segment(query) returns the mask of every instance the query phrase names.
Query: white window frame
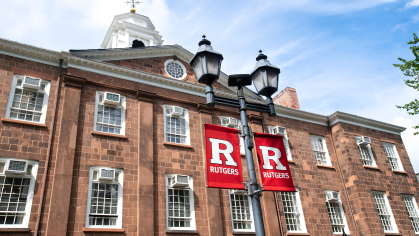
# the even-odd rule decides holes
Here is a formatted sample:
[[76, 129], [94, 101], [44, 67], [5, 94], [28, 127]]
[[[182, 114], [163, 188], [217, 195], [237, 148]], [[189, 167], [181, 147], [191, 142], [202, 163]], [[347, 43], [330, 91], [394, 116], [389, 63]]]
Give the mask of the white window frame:
[[[385, 192], [376, 191], [372, 191], [372, 194], [380, 194], [384, 196], [385, 203], [388, 211], [389, 211], [390, 219], [393, 229], [392, 231], [386, 231], [382, 224], [383, 231], [386, 233], [399, 233], [398, 228], [396, 223], [388, 200], [387, 195]], [[379, 216], [377, 206], [375, 203], [374, 196], [373, 197], [374, 204], [376, 207], [378, 217]], [[379, 218], [381, 225], [381, 219]]]
[[[254, 220], [253, 215], [253, 209], [251, 199], [251, 197], [246, 195], [245, 193], [232, 193], [233, 190], [231, 189], [228, 190], [230, 208], [232, 228], [233, 232], [255, 232]], [[251, 220], [251, 229], [234, 229], [234, 224], [233, 215], [231, 198], [231, 194], [237, 195], [241, 195], [246, 196], [249, 204], [249, 208]], [[247, 185], [246, 181], [244, 184]], [[247, 189], [246, 192], [247, 194]]]
[[122, 100], [121, 105], [116, 107], [121, 107], [121, 130], [120, 134], [110, 133], [111, 132], [96, 131], [97, 121], [98, 112], [99, 104], [99, 95], [103, 95], [103, 98], [102, 103], [104, 106], [103, 101], [105, 98], [105, 92], [103, 91], [96, 91], [95, 104], [94, 120], [94, 124], [93, 131], [97, 132], [113, 134], [118, 135], [125, 135], [125, 123], [126, 103], [126, 99], [125, 97], [120, 95], [120, 99]]
[[[123, 189], [124, 171], [121, 169], [112, 168], [106, 167], [95, 166], [91, 166], [89, 172], [89, 181], [88, 194], [86, 214], [85, 223], [85, 227], [88, 228], [103, 228], [122, 229], [122, 225], [123, 197]], [[89, 225], [89, 218], [90, 214], [92, 189], [92, 182], [103, 183], [118, 184], [118, 194], [117, 213], [118, 217], [115, 226], [93, 225]], [[119, 172], [119, 177], [118, 182], [112, 181], [106, 181], [102, 182], [99, 180], [93, 180], [93, 177], [94, 171], [100, 171], [100, 169], [116, 170], [114, 171], [116, 172], [114, 173]]]
[[[350, 233], [346, 219], [345, 214], [342, 203], [340, 196], [340, 192], [339, 195], [339, 199], [337, 203], [338, 203], [340, 212], [340, 215], [343, 220], [344, 227], [343, 228], [346, 234], [350, 234]], [[326, 194], [330, 192], [335, 192], [337, 191], [328, 190], [324, 190], [323, 192], [325, 196], [325, 201], [326, 203], [328, 202], [326, 198]], [[340, 232], [333, 232], [333, 234], [343, 234]], [[329, 209], [326, 210], [329, 212]], [[329, 214], [329, 218], [330, 220], [330, 216]], [[327, 205], [327, 203], [326, 206], [328, 209]]]
[[[387, 158], [388, 156], [390, 167], [391, 165], [392, 170], [400, 171], [404, 171], [404, 169], [399, 156], [397, 151], [396, 146], [394, 143], [384, 142], [383, 141], [383, 145]], [[386, 146], [391, 146], [395, 155], [395, 157], [389, 157], [387, 153]], [[397, 163], [399, 168], [397, 169], [393, 169], [390, 158], [395, 158], [397, 159]]]
[[[190, 145], [190, 139], [189, 122], [189, 116], [188, 109], [182, 107], [185, 114], [185, 135], [186, 133], [185, 145]], [[166, 141], [167, 134], [166, 129], [166, 121], [167, 123], [166, 114], [166, 108], [172, 108], [176, 106], [172, 105], [163, 105], [163, 109], [164, 127], [164, 142], [168, 142], [169, 141]], [[169, 142], [171, 143], [176, 143], [174, 142]]]
[[[285, 126], [280, 128], [284, 128], [285, 132], [285, 134], [283, 136], [284, 144], [286, 152], [287, 158], [287, 160], [292, 160], [292, 157], [289, 144], [286, 130]], [[278, 126], [268, 126], [268, 129], [270, 134], [274, 134], [273, 129]]]
[[329, 154], [326, 143], [325, 138], [324, 136], [317, 135], [313, 134], [309, 134], [310, 138], [310, 143], [312, 147], [313, 155], [315, 159], [314, 159], [317, 165], [318, 164], [317, 161], [316, 157], [314, 155], [314, 151], [315, 151], [319, 152], [316, 150], [314, 150], [311, 139], [314, 138], [320, 138], [322, 141], [322, 145], [323, 143], [324, 151], [322, 152], [325, 152], [326, 164], [320, 164], [318, 165], [332, 166], [332, 165]]
[[[224, 116], [220, 116], [220, 121], [222, 126], [230, 128], [239, 129], [239, 128], [241, 125], [241, 119], [237, 118]], [[237, 119], [238, 123], [237, 127], [229, 127], [225, 125], [223, 125], [222, 120], [224, 119], [228, 119], [231, 118]], [[243, 138], [239, 135], [238, 138], [239, 138], [240, 152], [241, 156], [243, 154], [245, 154], [245, 150]]]
[[355, 136], [355, 138], [357, 145], [359, 153], [361, 158], [361, 162], [363, 161], [360, 149], [360, 146], [363, 146], [367, 148], [371, 158], [372, 164], [373, 165], [364, 165], [364, 162], [363, 165], [366, 166], [377, 167], [375, 159], [372, 152], [371, 146], [370, 144], [364, 145], [360, 145], [359, 146], [358, 141], [361, 137], [362, 136]]
[[[406, 206], [406, 202], [405, 204], [405, 198], [410, 198], [410, 199], [413, 203], [413, 207], [415, 208], [416, 212], [416, 217], [413, 217], [419, 219], [419, 209], [416, 201], [414, 196], [412, 195], [402, 194], [402, 199], [405, 205]], [[413, 228], [413, 223], [411, 218], [414, 218], [410, 216], [408, 211], [406, 207], [406, 210], [408, 214], [410, 220], [412, 224], [412, 228], [415, 230], [414, 226]], [[416, 230], [415, 233], [417, 236], [419, 233], [419, 227], [417, 232]]]
[[[194, 230], [196, 229], [196, 225], [195, 220], [196, 222], [195, 215], [194, 203], [193, 184], [193, 180], [192, 176], [189, 176], [189, 185], [188, 187], [180, 188], [174, 188], [170, 186], [170, 181], [167, 179], [173, 177], [177, 175], [178, 174], [166, 174], [165, 177], [165, 186], [166, 204], [165, 202], [166, 208], [166, 229], [169, 230], [177, 230], [181, 231], [186, 230]], [[168, 190], [169, 188], [174, 189], [189, 189], [190, 209], [190, 216], [191, 220], [190, 223], [190, 227], [169, 227], [169, 204]]]
[[307, 233], [307, 229], [306, 227], [304, 215], [303, 211], [300, 197], [298, 188], [294, 188], [296, 189], [295, 195], [296, 194], [297, 205], [299, 209], [299, 218], [301, 226], [301, 230], [299, 231], [288, 231], [287, 225], [286, 223], [284, 205], [282, 199], [282, 195], [281, 197], [282, 192], [278, 193], [280, 194], [279, 198], [281, 199], [282, 206], [284, 214], [285, 225], [287, 229], [287, 232], [292, 233]]
[[[165, 61], [164, 65], [164, 69], [168, 76], [169, 74], [170, 78], [172, 78], [178, 80], [182, 80], [186, 77], [187, 73], [186, 67], [180, 62], [176, 60], [170, 59], [169, 59]], [[167, 64], [171, 63], [169, 62], [173, 62], [177, 64], [182, 68], [184, 73], [183, 74], [181, 78], [175, 78], [170, 75], [166, 69], [167, 68]]]
[[[25, 174], [25, 176], [19, 177], [12, 177], [15, 178], [30, 178], [30, 182], [27, 199], [25, 210], [25, 215], [23, 219], [22, 224], [18, 225], [0, 225], [0, 228], [28, 228], [30, 217], [33, 199], [35, 185], [36, 183], [36, 179], [38, 168], [38, 161], [34, 161], [22, 159], [8, 158], [1, 157], [0, 160], [1, 163], [6, 163], [8, 159], [9, 160], [23, 161], [27, 162], [27, 165], [32, 165], [32, 170], [30, 175]], [[4, 171], [7, 168], [4, 165], [3, 173], [0, 173], [0, 176], [5, 176]]]
[[[19, 89], [26, 90], [21, 86], [17, 87], [17, 82], [20, 78], [23, 81], [25, 77], [24, 75], [14, 75], [12, 80], [11, 87], [9, 94], [5, 116], [5, 118], [14, 119], [16, 118], [10, 118], [10, 111], [12, 107], [13, 100], [15, 93], [16, 88], [21, 88]], [[26, 121], [29, 122], [45, 124], [46, 115], [47, 111], [48, 101], [50, 90], [51, 82], [49, 81], [40, 79], [40, 83], [46, 83], [45, 90], [43, 91], [39, 91], [37, 92], [44, 93], [44, 97], [42, 107], [42, 114], [39, 122], [33, 121]], [[18, 120], [22, 120], [20, 119], [15, 119]]]

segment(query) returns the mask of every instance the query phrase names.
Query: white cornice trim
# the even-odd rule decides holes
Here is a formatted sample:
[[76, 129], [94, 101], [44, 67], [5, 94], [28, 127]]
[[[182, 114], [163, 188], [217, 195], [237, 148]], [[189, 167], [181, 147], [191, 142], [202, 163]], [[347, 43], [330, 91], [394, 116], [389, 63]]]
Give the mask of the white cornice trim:
[[59, 66], [59, 62], [62, 57], [60, 52], [55, 51], [41, 48], [8, 40], [6, 39], [0, 38], [0, 53], [3, 54], [15, 57], [33, 61], [50, 65], [55, 66]]
[[144, 58], [162, 57], [165, 56], [172, 56], [174, 55], [181, 59], [187, 63], [192, 58], [193, 54], [183, 48], [179, 46], [159, 46], [155, 47], [148, 47], [140, 49], [132, 49], [126, 50], [122, 49], [120, 50], [116, 49], [112, 49], [97, 51], [73, 52], [71, 54], [96, 60], [100, 61], [121, 60]]
[[341, 122], [355, 125], [373, 129], [390, 133], [397, 134], [399, 135], [402, 132], [406, 130], [406, 128], [404, 127], [399, 126], [379, 121], [362, 117], [342, 112], [338, 111], [337, 111], [330, 115], [329, 117], [330, 121], [330, 125], [337, 124], [335, 123]]
[[303, 121], [317, 124], [327, 126], [327, 116], [317, 114], [300, 110], [283, 106], [279, 105], [275, 105], [275, 109], [277, 116], [281, 116], [284, 117]]
[[[172, 90], [195, 95], [205, 97], [205, 87], [195, 84], [170, 78], [154, 74], [136, 70], [112, 64], [79, 57], [67, 53], [67, 58], [69, 67], [75, 68], [96, 73], [132, 81], [159, 87], [167, 88]], [[228, 93], [221, 90], [215, 89], [214, 91], [216, 96], [222, 96], [232, 98], [236, 98], [236, 94], [232, 93]], [[256, 102], [260, 103], [260, 101], [249, 98], [246, 99], [251, 102]]]

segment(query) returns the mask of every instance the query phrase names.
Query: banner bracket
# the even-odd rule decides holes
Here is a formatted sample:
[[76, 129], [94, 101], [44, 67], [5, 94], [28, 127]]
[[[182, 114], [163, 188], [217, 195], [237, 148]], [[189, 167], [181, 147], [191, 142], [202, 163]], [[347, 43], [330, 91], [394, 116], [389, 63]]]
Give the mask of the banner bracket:
[[[246, 188], [248, 191], [249, 192], [245, 195], [252, 196], [258, 194], [260, 195], [258, 196], [263, 196], [263, 194], [264, 188], [259, 185], [258, 183], [254, 182], [250, 183], [246, 183]], [[256, 184], [258, 189], [254, 191], [253, 192], [251, 186], [252, 184]]]

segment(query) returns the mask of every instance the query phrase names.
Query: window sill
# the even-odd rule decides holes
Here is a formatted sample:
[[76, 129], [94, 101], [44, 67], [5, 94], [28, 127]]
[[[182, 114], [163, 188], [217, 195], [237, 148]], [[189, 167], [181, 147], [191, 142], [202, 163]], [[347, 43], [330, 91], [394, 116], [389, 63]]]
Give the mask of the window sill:
[[257, 233], [253, 232], [246, 232], [242, 231], [244, 232], [237, 231], [235, 232], [234, 230], [232, 234], [235, 235], [254, 235]]
[[198, 230], [169, 230], [167, 228], [165, 232], [168, 234], [199, 234]]
[[247, 154], [243, 153], [240, 153], [240, 156], [245, 156]]
[[404, 171], [402, 171], [392, 170], [393, 173], [406, 174], [407, 176], [408, 173]]
[[309, 233], [297, 233], [287, 232], [286, 235], [289, 236], [287, 235], [294, 236], [308, 236], [311, 234]]
[[113, 134], [109, 133], [94, 131], [92, 131], [91, 134], [96, 135], [97, 135], [112, 137], [124, 139], [127, 139], [128, 137], [124, 135]]
[[13, 123], [28, 125], [40, 127], [48, 127], [46, 126], [48, 125], [44, 124], [33, 122], [26, 121], [13, 119], [5, 118], [1, 118], [1, 120], [2, 122]]
[[28, 228], [0, 228], [0, 232], [28, 232], [31, 230]]
[[324, 165], [316, 164], [317, 167], [322, 168], [335, 169], [335, 167], [331, 166]]
[[124, 233], [124, 229], [107, 228], [83, 228], [82, 232], [105, 232], [120, 233]]
[[389, 235], [390, 236], [390, 235], [394, 236], [398, 235], [402, 236], [402, 234], [400, 233], [385, 233], [385, 235]]
[[[168, 142], [163, 142], [163, 145], [174, 146], [180, 147], [189, 148], [193, 149], [193, 146], [190, 145], [180, 144]], [[176, 229], [175, 231], [177, 231]]]
[[287, 159], [288, 163], [293, 164], [297, 163], [293, 160], [288, 160]]
[[380, 168], [376, 167], [363, 165], [363, 166], [365, 169], [369, 169], [380, 170]]

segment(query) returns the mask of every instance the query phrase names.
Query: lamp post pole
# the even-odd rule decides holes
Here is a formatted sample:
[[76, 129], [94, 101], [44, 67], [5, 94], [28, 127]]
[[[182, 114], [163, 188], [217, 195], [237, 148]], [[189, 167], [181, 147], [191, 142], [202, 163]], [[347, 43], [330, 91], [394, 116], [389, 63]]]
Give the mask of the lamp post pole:
[[240, 104], [240, 115], [242, 126], [243, 126], [245, 151], [246, 160], [249, 182], [249, 187], [251, 190], [252, 195], [250, 196], [253, 210], [253, 214], [255, 229], [256, 236], [265, 236], [265, 232], [262, 214], [261, 207], [259, 189], [259, 184], [257, 183], [256, 174], [253, 157], [252, 150], [254, 146], [253, 141], [251, 138], [250, 131], [248, 124], [246, 110], [247, 112], [247, 108], [243, 88], [240, 88], [237, 93]]
[[[257, 61], [256, 66], [251, 75], [247, 74], [230, 75], [228, 79], [228, 86], [238, 86], [237, 95], [239, 99], [233, 99], [214, 95], [214, 91], [212, 86], [218, 79], [220, 74], [221, 62], [223, 58], [222, 54], [213, 50], [211, 46], [211, 42], [204, 37], [199, 43], [199, 47], [198, 51], [191, 60], [190, 63], [194, 70], [195, 75], [199, 83], [206, 84], [206, 92], [207, 106], [214, 107], [216, 104], [230, 107], [239, 108], [242, 127], [241, 128], [241, 136], [244, 140], [247, 168], [249, 181], [248, 194], [251, 198], [256, 236], [265, 236], [265, 232], [260, 201], [260, 197], [263, 190], [257, 182], [252, 150], [254, 146], [251, 131], [248, 124], [246, 111], [250, 110], [264, 113], [268, 113], [271, 117], [276, 115], [273, 102], [271, 96], [277, 91], [278, 77], [280, 70], [269, 62], [266, 55], [263, 55], [261, 50], [259, 55], [256, 59]], [[257, 103], [246, 102], [244, 94], [244, 86], [252, 85], [252, 80], [257, 90], [259, 95], [266, 96], [266, 105]]]

